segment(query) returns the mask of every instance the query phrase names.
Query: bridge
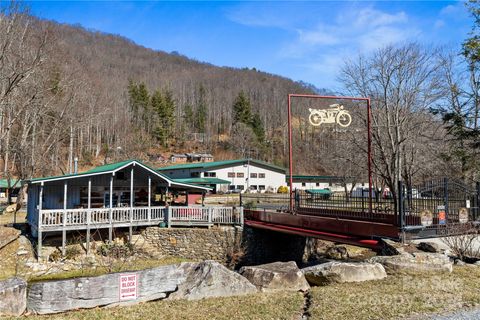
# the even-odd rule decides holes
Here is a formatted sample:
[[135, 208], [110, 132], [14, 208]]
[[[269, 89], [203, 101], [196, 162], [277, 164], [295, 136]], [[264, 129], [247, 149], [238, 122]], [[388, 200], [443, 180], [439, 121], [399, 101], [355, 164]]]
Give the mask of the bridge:
[[[385, 238], [401, 241], [413, 239], [436, 237], [466, 233], [478, 227], [480, 191], [478, 184], [472, 188], [458, 181], [445, 178], [434, 181], [430, 181], [416, 188], [399, 185], [400, 194], [396, 197], [382, 197], [377, 194], [354, 197], [343, 192], [318, 193], [299, 190], [283, 195], [265, 195], [251, 194], [243, 195], [241, 200], [244, 207], [245, 225], [259, 229], [322, 239], [335, 242], [379, 249], [379, 240]], [[291, 210], [289, 203], [294, 203]]]

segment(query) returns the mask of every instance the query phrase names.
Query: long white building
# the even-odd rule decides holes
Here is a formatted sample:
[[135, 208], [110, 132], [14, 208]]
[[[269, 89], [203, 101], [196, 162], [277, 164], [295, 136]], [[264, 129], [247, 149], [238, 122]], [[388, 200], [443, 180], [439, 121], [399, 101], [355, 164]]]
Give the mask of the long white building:
[[177, 182], [197, 184], [204, 185], [212, 188], [217, 192], [245, 192], [248, 190], [251, 192], [276, 192], [279, 187], [286, 185], [285, 176], [285, 169], [262, 161], [250, 159], [241, 159], [237, 160], [230, 160], [210, 162], [181, 164], [160, 168], [157, 170]]

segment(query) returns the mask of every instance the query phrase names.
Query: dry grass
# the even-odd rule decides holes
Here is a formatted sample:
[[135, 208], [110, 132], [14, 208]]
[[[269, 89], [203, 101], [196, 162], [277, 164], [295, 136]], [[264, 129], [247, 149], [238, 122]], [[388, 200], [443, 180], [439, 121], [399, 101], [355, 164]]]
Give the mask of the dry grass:
[[[13, 223], [14, 221], [14, 213], [3, 213], [5, 214], [0, 214], [0, 225], [4, 225]], [[26, 211], [22, 210], [18, 212], [17, 211], [16, 222], [19, 223], [24, 223], [26, 220]]]
[[327, 319], [331, 320], [340, 319], [392, 319], [426, 313], [447, 311], [474, 306], [480, 304], [480, 268], [475, 266], [466, 266], [464, 267], [455, 267], [451, 274], [422, 275], [413, 275], [391, 276], [384, 280], [359, 283], [341, 284], [313, 288], [311, 292], [312, 296], [311, 319]]
[[170, 319], [168, 320], [183, 319], [210, 320], [211, 319], [289, 319], [287, 320], [299, 319], [302, 311], [303, 303], [303, 297], [301, 293], [283, 292], [279, 292], [268, 294], [256, 294], [244, 296], [205, 299], [194, 301], [187, 301], [183, 300], [171, 301], [162, 300], [128, 307], [100, 308], [47, 316], [30, 316], [25, 319], [34, 320], [50, 319], [83, 320], [124, 319], [129, 320]]

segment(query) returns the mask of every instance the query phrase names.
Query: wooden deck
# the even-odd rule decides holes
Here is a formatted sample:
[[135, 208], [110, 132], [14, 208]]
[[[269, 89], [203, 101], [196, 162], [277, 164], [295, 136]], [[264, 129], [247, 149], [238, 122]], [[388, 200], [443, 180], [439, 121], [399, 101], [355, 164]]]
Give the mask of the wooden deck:
[[243, 208], [223, 207], [206, 207], [196, 206], [180, 207], [170, 206], [168, 207], [127, 207], [88, 209], [66, 209], [40, 210], [40, 216], [39, 231], [44, 232], [94, 229], [157, 225], [163, 222], [169, 227], [178, 226], [209, 226], [217, 224], [224, 225], [243, 225]]

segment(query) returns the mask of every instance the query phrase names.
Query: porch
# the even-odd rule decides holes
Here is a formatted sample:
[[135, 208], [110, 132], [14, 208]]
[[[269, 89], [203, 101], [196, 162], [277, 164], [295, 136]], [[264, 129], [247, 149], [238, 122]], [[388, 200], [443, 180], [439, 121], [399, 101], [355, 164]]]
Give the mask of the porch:
[[213, 225], [243, 225], [243, 208], [225, 207], [183, 206], [152, 206], [150, 207], [125, 207], [82, 209], [61, 209], [39, 210], [40, 220], [38, 226], [40, 232], [83, 230], [110, 228], [133, 227], [158, 225], [162, 224], [166, 227], [187, 226], [198, 226], [209, 227]]
[[112, 242], [114, 228], [128, 228], [131, 240], [134, 227], [159, 225], [167, 227], [182, 226], [200, 226], [207, 227], [217, 224], [239, 225], [243, 223], [243, 212], [241, 208], [223, 207], [206, 207], [202, 205], [189, 205], [189, 195], [202, 198], [211, 188], [198, 185], [174, 181], [136, 160], [122, 162], [101, 166], [82, 173], [60, 176], [33, 179], [29, 181], [27, 218], [33, 236], [37, 238], [38, 257], [42, 249], [42, 239], [48, 235], [57, 232], [62, 232], [62, 252], [65, 253], [68, 231], [85, 231], [87, 247], [89, 247], [91, 230], [108, 229], [108, 239]]

